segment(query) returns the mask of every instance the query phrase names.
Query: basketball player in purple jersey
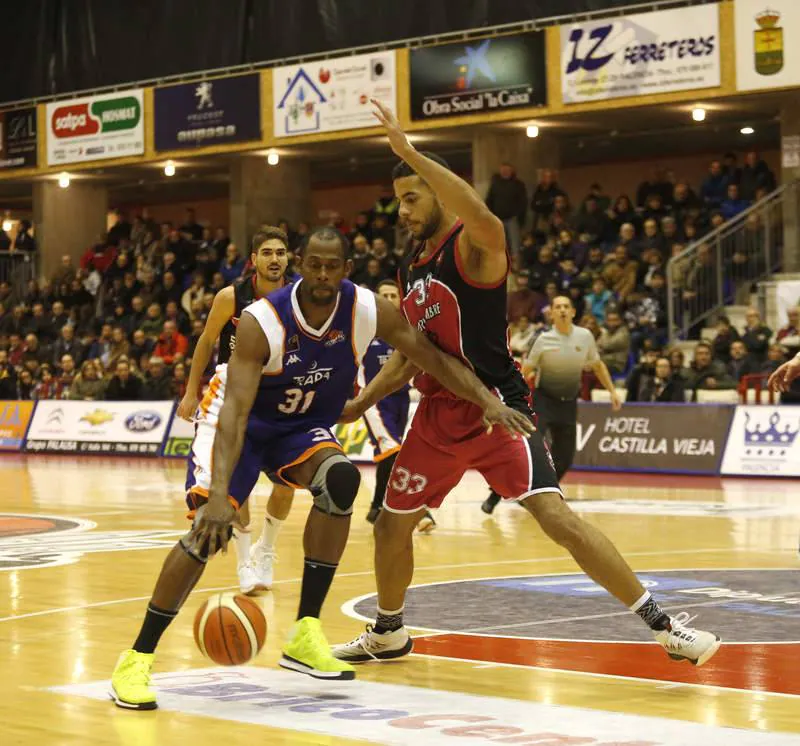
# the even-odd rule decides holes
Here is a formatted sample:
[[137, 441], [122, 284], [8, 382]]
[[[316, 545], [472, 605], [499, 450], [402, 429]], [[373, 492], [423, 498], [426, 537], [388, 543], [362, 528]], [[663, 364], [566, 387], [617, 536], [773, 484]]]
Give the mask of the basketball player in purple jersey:
[[[277, 227], [268, 227], [255, 234], [251, 242], [251, 260], [255, 272], [239, 279], [216, 295], [208, 318], [193, 355], [186, 392], [177, 409], [177, 415], [189, 421], [200, 420], [206, 415], [202, 406], [198, 412], [199, 399], [197, 395], [203, 374], [208, 366], [215, 344], [219, 340], [216, 373], [228, 363], [236, 342], [236, 329], [243, 310], [254, 301], [285, 285], [284, 277], [288, 264], [288, 236]], [[240, 589], [244, 593], [271, 589], [273, 581], [273, 565], [276, 557], [275, 544], [278, 533], [292, 506], [294, 489], [275, 480], [267, 506], [264, 527], [260, 538], [251, 549], [251, 532], [235, 530], [233, 539], [238, 559], [237, 567]], [[195, 486], [194, 442], [191, 456], [188, 461], [187, 493]], [[241, 507], [240, 520], [245, 529], [250, 525], [249, 502], [245, 502]], [[210, 402], [203, 401], [205, 409]]]
[[210, 386], [211, 397], [204, 423], [214, 434], [210, 453], [195, 452], [197, 488], [186, 499], [196, 512], [192, 529], [178, 542], [165, 561], [134, 647], [122, 653], [112, 676], [111, 696], [118, 706], [133, 709], [155, 709], [157, 700], [150, 686], [150, 674], [158, 641], [203, 573], [207, 560], [228, 544], [240, 505], [247, 499], [262, 469], [272, 472], [291, 487], [309, 489], [314, 499], [304, 534], [305, 560], [298, 615], [279, 665], [321, 679], [354, 679], [353, 667], [333, 657], [318, 618], [348, 538], [352, 507], [360, 485], [360, 472], [346, 457], [331, 431], [353, 389], [357, 371], [368, 345], [376, 335], [448, 386], [461, 399], [475, 403], [490, 430], [494, 424], [526, 437], [533, 429], [529, 417], [502, 404], [463, 363], [439, 351], [386, 301], [344, 279], [352, 269], [347, 239], [330, 227], [313, 232], [302, 254], [301, 280], [249, 305], [240, 318], [235, 349], [227, 368], [216, 375]]

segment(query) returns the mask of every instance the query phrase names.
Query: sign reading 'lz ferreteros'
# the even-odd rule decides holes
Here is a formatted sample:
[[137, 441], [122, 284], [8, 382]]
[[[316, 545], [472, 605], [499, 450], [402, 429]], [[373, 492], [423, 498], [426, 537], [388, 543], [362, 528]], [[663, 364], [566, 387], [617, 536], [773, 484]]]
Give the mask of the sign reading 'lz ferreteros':
[[137, 89], [128, 91], [81, 99], [54, 102], [47, 105], [47, 165], [56, 165], [144, 154], [143, 90]]

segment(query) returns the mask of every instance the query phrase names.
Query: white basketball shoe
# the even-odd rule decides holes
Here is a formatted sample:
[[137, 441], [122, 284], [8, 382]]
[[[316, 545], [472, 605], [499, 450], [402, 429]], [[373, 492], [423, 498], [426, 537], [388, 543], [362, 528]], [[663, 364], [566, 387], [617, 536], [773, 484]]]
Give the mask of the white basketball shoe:
[[716, 654], [721, 644], [720, 638], [713, 633], [692, 628], [687, 626], [694, 618], [684, 611], [670, 618], [670, 628], [654, 632], [654, 637], [661, 645], [672, 660], [687, 660], [697, 666], [702, 666]]
[[254, 567], [255, 574], [258, 579], [258, 590], [271, 590], [273, 584], [274, 574], [274, 565], [277, 559], [277, 553], [272, 549], [265, 549], [261, 544], [257, 543], [251, 548], [251, 563]]
[[259, 580], [254, 563], [250, 561], [238, 563], [237, 569], [240, 589], [241, 593], [248, 595], [260, 590]]
[[332, 652], [337, 659], [351, 663], [361, 663], [374, 660], [381, 661], [399, 658], [411, 654], [413, 647], [413, 641], [403, 626], [397, 630], [380, 634], [375, 632], [372, 624], [367, 624], [365, 631], [350, 642], [333, 647]]

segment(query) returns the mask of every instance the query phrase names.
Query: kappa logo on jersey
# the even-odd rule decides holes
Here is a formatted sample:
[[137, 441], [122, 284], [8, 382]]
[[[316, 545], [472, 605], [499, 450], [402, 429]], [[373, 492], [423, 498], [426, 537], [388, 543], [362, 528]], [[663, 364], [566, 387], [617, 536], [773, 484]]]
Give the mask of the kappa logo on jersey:
[[290, 353], [286, 360], [286, 364], [289, 365], [298, 363], [303, 361], [298, 355], [294, 353]]
[[339, 330], [331, 330], [328, 334], [324, 343], [326, 347], [331, 347], [341, 342], [345, 341], [345, 336], [343, 332]]
[[40, 515], [0, 514], [0, 571], [6, 571], [57, 566], [75, 563], [86, 553], [111, 552], [169, 548], [183, 532], [170, 530], [138, 531], [118, 531], [96, 532], [89, 530], [96, 527], [96, 523], [77, 518]]

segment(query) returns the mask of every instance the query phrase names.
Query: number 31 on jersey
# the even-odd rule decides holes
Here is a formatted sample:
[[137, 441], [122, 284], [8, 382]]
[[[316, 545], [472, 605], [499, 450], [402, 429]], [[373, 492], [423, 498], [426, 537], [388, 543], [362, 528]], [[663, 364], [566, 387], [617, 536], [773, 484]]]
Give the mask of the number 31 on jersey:
[[285, 414], [305, 414], [310, 407], [315, 397], [316, 391], [312, 390], [305, 392], [298, 388], [292, 388], [285, 392], [285, 401], [277, 407], [279, 411]]

